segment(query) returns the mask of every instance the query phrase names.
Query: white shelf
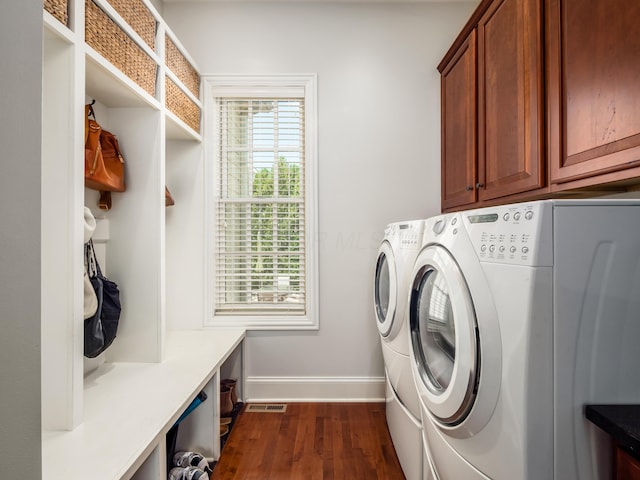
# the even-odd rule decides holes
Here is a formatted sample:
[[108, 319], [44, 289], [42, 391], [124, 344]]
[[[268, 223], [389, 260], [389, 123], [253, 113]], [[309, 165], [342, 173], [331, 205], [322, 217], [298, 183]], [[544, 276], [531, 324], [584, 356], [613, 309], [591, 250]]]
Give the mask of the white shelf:
[[167, 108], [166, 113], [166, 140], [185, 140], [202, 142], [202, 138], [200, 134], [195, 131], [169, 110]]
[[72, 431], [43, 431], [43, 479], [60, 480], [83, 480], [88, 477], [94, 480], [110, 480], [131, 477], [157, 447], [164, 448], [165, 434], [198, 393], [212, 378], [222, 364], [240, 344], [246, 335], [244, 329], [167, 331], [166, 358], [162, 363], [106, 363], [84, 379], [84, 422]]
[[[156, 49], [149, 48], [106, 0], [95, 0], [156, 64], [156, 91], [151, 95], [85, 42], [85, 0], [69, 0], [69, 27], [62, 24], [47, 12], [43, 11], [43, 180], [40, 193], [43, 199], [42, 232], [42, 277], [47, 286], [42, 297], [42, 470], [44, 479], [157, 480], [166, 476], [166, 435], [172, 424], [202, 389], [210, 398], [180, 426], [180, 448], [196, 449], [216, 458], [221, 447], [215, 425], [218, 421], [219, 375], [239, 363], [232, 373], [241, 379], [242, 342], [245, 330], [202, 330], [206, 294], [201, 283], [206, 267], [195, 253], [203, 250], [205, 194], [202, 179], [202, 137], [165, 106], [165, 76], [172, 76], [164, 62], [164, 36], [166, 31], [192, 63], [149, 0], [141, 0], [157, 20]], [[109, 231], [99, 248], [104, 272], [119, 285], [122, 310], [117, 338], [101, 358], [86, 366], [96, 369], [84, 375], [83, 338], [83, 206], [108, 219]], [[113, 208], [107, 213], [96, 210], [97, 192], [84, 189], [84, 105], [92, 100], [99, 125], [117, 135], [126, 160], [127, 192], [114, 194]], [[164, 185], [168, 185], [180, 203], [167, 213], [164, 203]], [[203, 104], [191, 92], [184, 92], [201, 109]]]
[[75, 43], [75, 40], [73, 32], [71, 32], [67, 26], [62, 24], [58, 19], [45, 10], [43, 10], [43, 22], [45, 33], [45, 35], [52, 34], [65, 41], [70, 45]]
[[90, 47], [86, 44], [86, 94], [98, 99], [108, 107], [125, 107], [148, 106], [160, 110], [160, 104], [155, 98], [135, 83]]

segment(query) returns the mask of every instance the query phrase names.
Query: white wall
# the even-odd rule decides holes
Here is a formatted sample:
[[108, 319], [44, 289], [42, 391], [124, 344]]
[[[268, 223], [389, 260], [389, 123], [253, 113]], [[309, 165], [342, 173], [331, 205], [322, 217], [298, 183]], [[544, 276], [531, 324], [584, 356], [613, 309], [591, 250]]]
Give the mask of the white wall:
[[165, 3], [164, 12], [166, 20], [198, 64], [202, 73], [317, 73], [319, 94], [319, 214], [320, 330], [311, 332], [250, 332], [247, 344], [248, 395], [255, 398], [335, 398], [382, 397], [383, 366], [372, 306], [372, 282], [375, 258], [384, 227], [389, 222], [435, 215], [440, 209], [440, 83], [437, 65], [478, 2], [449, 4], [311, 3]]
[[162, 0], [150, 0], [151, 4], [155, 7], [159, 14], [160, 13], [164, 18], [164, 1]]
[[42, 39], [42, 1], [21, 1], [17, 2], [4, 2], [0, 23], [0, 108], [0, 143], [2, 150], [0, 185], [0, 270], [0, 322], [2, 329], [0, 336], [0, 451], [2, 455], [1, 478], [18, 478], [25, 475], [34, 479], [41, 478], [40, 379], [40, 192], [41, 152], [40, 147], [41, 125]]

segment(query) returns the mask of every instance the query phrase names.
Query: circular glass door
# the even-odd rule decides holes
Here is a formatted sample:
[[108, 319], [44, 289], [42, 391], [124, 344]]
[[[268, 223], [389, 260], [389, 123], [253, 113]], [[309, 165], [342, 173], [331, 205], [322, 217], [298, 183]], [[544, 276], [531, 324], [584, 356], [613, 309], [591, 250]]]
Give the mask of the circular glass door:
[[412, 350], [420, 381], [424, 388], [423, 398], [433, 416], [445, 426], [454, 426], [463, 421], [472, 407], [477, 391], [479, 352], [476, 318], [468, 288], [457, 264], [445, 249], [433, 246], [423, 252], [418, 258], [414, 272], [409, 310]]
[[389, 309], [390, 297], [390, 284], [389, 263], [386, 256], [383, 252], [378, 259], [376, 270], [375, 293], [375, 303], [378, 321], [383, 322], [387, 315]]
[[391, 330], [395, 314], [397, 302], [397, 281], [395, 261], [390, 246], [388, 242], [383, 242], [380, 248], [377, 259], [374, 283], [374, 304], [378, 329], [383, 336], [387, 336]]
[[434, 269], [428, 269], [421, 278], [416, 297], [417, 318], [419, 319], [417, 333], [420, 337], [421, 356], [424, 360], [421, 364], [428, 379], [426, 385], [435, 393], [441, 393], [449, 386], [453, 372], [456, 351], [455, 338], [455, 326], [448, 288], [442, 274]]

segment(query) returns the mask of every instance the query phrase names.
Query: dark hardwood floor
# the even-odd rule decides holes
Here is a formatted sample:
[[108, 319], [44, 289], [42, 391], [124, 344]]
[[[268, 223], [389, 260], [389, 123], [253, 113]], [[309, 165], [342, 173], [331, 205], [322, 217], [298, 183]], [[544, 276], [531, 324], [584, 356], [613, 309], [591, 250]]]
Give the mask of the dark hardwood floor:
[[223, 448], [221, 456], [211, 476], [211, 480], [244, 479], [267, 480], [328, 480], [332, 479], [367, 480], [403, 480], [404, 476], [399, 463], [387, 428], [384, 403], [289, 403], [285, 413], [255, 412], [242, 412], [236, 421]]

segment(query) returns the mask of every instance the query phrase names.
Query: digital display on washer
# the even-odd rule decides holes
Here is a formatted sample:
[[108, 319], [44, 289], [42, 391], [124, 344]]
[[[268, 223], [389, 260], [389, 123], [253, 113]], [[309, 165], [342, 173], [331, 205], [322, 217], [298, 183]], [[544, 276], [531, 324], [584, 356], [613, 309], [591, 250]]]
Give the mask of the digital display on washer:
[[498, 219], [498, 214], [496, 213], [492, 214], [471, 215], [467, 217], [472, 224], [477, 223], [492, 223], [497, 221]]

